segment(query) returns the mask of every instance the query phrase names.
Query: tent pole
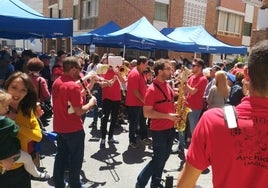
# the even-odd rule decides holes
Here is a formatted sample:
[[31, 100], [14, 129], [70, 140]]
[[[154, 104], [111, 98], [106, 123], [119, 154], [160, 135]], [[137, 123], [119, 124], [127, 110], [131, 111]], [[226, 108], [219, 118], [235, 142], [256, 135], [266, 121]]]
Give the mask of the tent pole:
[[125, 48], [126, 48], [124, 43], [123, 54], [123, 58], [125, 58]]
[[44, 54], [44, 43], [45, 41], [44, 36], [42, 36], [42, 54]]
[[70, 37], [70, 56], [74, 55], [72, 53], [72, 37]]

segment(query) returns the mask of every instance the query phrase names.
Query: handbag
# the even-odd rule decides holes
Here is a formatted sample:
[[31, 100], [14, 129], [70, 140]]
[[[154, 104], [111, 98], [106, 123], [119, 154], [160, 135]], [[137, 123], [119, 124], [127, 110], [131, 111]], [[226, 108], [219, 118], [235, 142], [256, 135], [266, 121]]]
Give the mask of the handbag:
[[36, 143], [35, 148], [36, 151], [41, 155], [49, 156], [55, 154], [57, 151], [57, 147], [55, 142], [57, 137], [57, 134], [53, 132], [50, 132], [42, 130], [42, 137], [41, 141]]
[[44, 114], [40, 117], [43, 119], [48, 119], [52, 117], [53, 115], [53, 109], [50, 101], [49, 100], [45, 100], [45, 101], [40, 103], [40, 105], [42, 109], [44, 112]]
[[[41, 119], [48, 119], [52, 117], [53, 115], [53, 108], [51, 104], [50, 99], [46, 99], [45, 101], [41, 102], [40, 101], [40, 105], [42, 109], [44, 112], [44, 113], [41, 117]], [[40, 89], [41, 87], [41, 80], [39, 77], [38, 86], [38, 95], [39, 99], [41, 98], [42, 94], [42, 90]]]

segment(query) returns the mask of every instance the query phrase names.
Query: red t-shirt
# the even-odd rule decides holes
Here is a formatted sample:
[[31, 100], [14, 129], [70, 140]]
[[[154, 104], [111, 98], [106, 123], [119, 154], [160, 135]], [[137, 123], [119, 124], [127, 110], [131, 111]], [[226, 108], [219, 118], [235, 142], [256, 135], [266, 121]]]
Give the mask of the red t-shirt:
[[231, 74], [235, 75], [237, 75], [235, 74], [239, 72], [244, 73], [244, 69], [242, 68], [236, 68], [232, 70], [231, 73]]
[[79, 131], [83, 129], [83, 125], [82, 122], [81, 117], [75, 114], [76, 113], [69, 114], [68, 111], [68, 101], [70, 102], [73, 107], [81, 107], [83, 104], [83, 100], [81, 94], [81, 87], [77, 84], [76, 84], [74, 79], [71, 77], [67, 75], [62, 75], [62, 76], [55, 80], [52, 87], [52, 94], [53, 110], [54, 114], [53, 121], [53, 128], [55, 132], [62, 133], [69, 133]]
[[[150, 85], [146, 91], [145, 98], [145, 102], [144, 106], [152, 106], [154, 110], [163, 113], [175, 113], [174, 100], [173, 101], [174, 92], [166, 82], [163, 83], [158, 81], [155, 79], [153, 83]], [[168, 119], [151, 119], [150, 129], [153, 130], [165, 130], [170, 129], [174, 127], [174, 122]], [[165, 94], [167, 98], [168, 101], [163, 102], [164, 99], [165, 101], [165, 97], [163, 94], [160, 90], [155, 84], [157, 84], [162, 90]]]
[[253, 97], [245, 97], [236, 108], [236, 112], [238, 117], [238, 125], [239, 129], [229, 129], [225, 123], [223, 110], [220, 108], [213, 108], [204, 113], [197, 125], [195, 129], [187, 155], [187, 161], [192, 165], [200, 170], [204, 170], [210, 165], [212, 166], [213, 188], [243, 188], [247, 187], [262, 188], [267, 187], [268, 183], [268, 115], [268, 99]]
[[64, 70], [63, 71], [63, 66], [61, 65], [55, 65], [52, 67], [52, 71], [51, 75], [52, 81], [56, 80], [57, 78], [63, 74]]
[[137, 67], [135, 67], [129, 72], [128, 76], [127, 91], [126, 99], [126, 103], [125, 101], [126, 106], [141, 106], [145, 105], [134, 95], [134, 90], [138, 90], [141, 94], [143, 96], [145, 96], [146, 90], [147, 88], [146, 79], [144, 75], [144, 74], [138, 72]]
[[32, 74], [29, 74], [29, 76], [33, 82], [34, 86], [35, 86], [35, 90], [39, 101], [42, 102], [46, 100], [50, 97], [50, 91], [49, 93], [47, 82], [43, 77]]
[[[105, 99], [109, 99], [113, 101], [120, 101], [121, 99], [121, 94], [120, 85], [118, 80], [117, 78], [111, 87], [107, 86], [102, 88], [102, 97], [103, 101]], [[113, 79], [115, 75], [114, 71], [111, 69], [109, 69], [103, 77], [107, 80]]]
[[188, 103], [188, 107], [189, 107], [193, 110], [201, 110], [203, 107], [203, 98], [205, 89], [208, 82], [207, 78], [202, 74], [200, 74], [197, 76], [193, 75], [189, 78], [187, 82], [190, 86], [190, 87], [197, 88], [197, 92], [196, 93], [192, 95], [188, 93], [186, 96], [186, 100]]

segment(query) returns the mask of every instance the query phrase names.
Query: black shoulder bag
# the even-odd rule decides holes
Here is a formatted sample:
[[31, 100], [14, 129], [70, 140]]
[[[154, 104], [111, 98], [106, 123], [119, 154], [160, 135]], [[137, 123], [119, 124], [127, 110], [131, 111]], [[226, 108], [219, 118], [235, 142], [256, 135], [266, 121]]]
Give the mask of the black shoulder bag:
[[[41, 107], [44, 112], [44, 113], [41, 117], [41, 119], [48, 119], [52, 117], [53, 115], [53, 109], [51, 103], [49, 99], [44, 100], [46, 101], [40, 102]], [[39, 99], [41, 98], [42, 94], [41, 84], [41, 80], [39, 76], [38, 81], [38, 95]]]

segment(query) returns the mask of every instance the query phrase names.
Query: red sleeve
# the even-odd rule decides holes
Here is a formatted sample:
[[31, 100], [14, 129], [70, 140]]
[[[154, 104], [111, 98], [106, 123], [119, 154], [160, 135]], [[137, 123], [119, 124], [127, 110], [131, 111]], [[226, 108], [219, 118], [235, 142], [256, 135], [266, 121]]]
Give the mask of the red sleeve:
[[146, 91], [145, 98], [145, 102], [144, 106], [154, 106], [155, 100], [154, 93], [154, 89], [151, 84], [147, 89]]

